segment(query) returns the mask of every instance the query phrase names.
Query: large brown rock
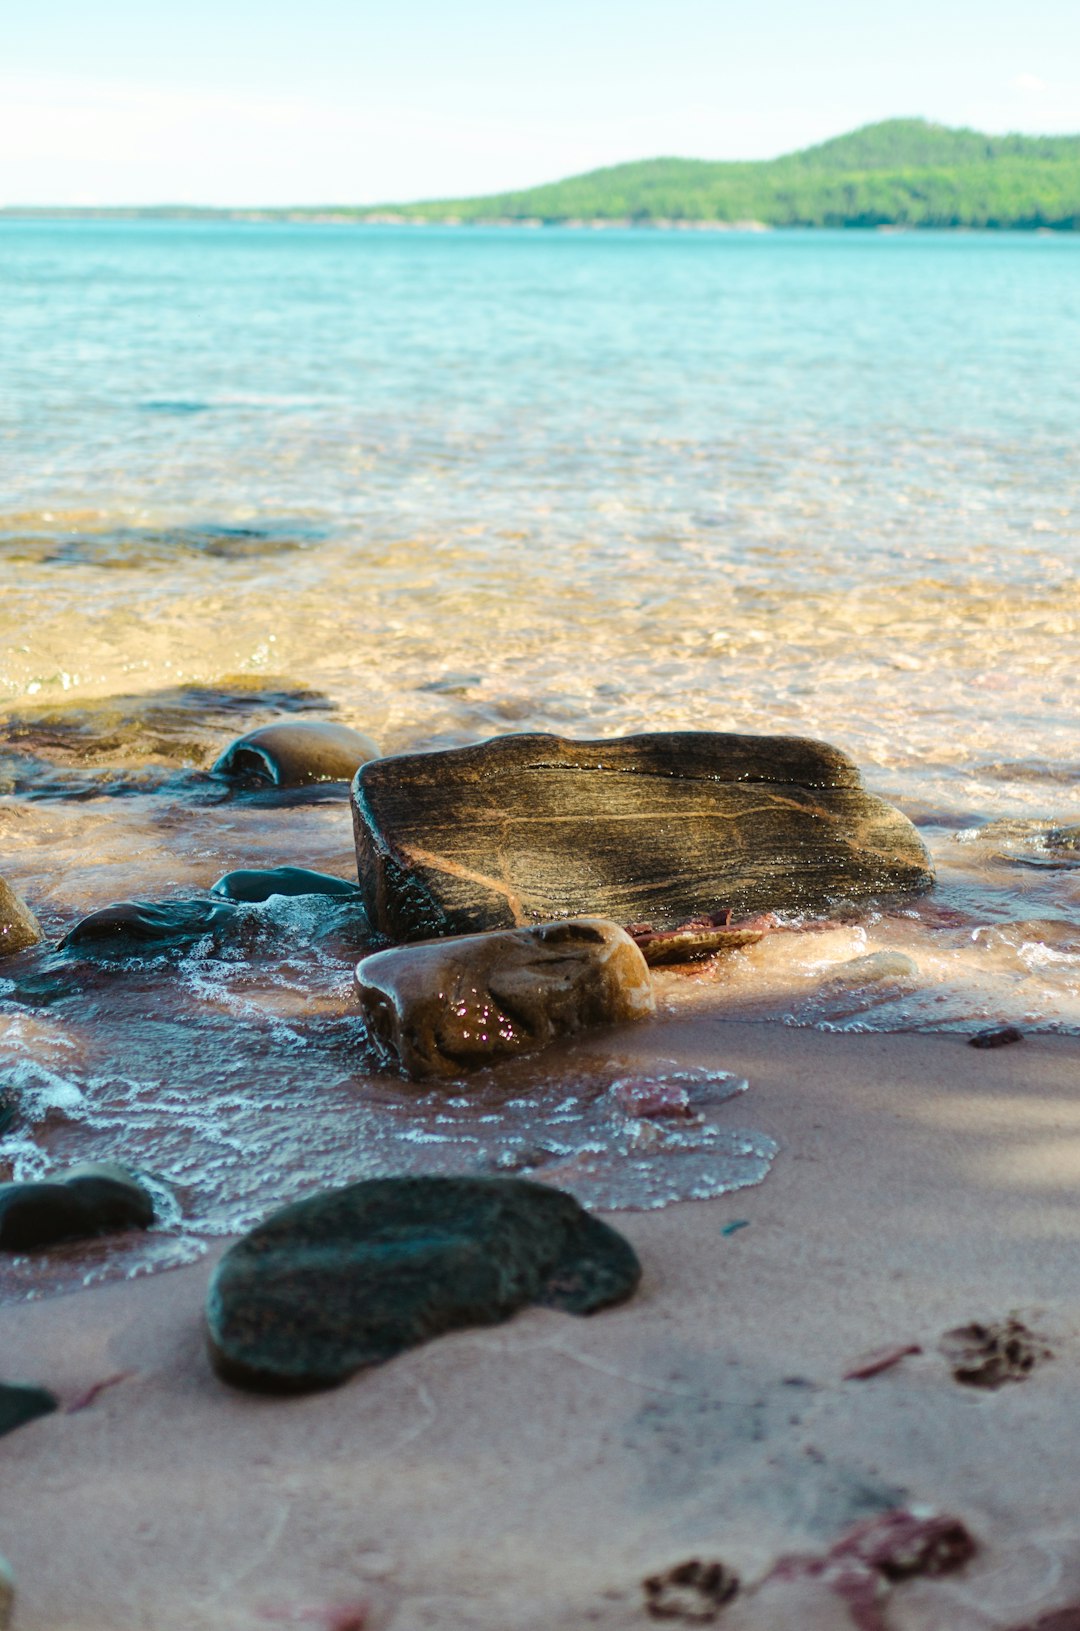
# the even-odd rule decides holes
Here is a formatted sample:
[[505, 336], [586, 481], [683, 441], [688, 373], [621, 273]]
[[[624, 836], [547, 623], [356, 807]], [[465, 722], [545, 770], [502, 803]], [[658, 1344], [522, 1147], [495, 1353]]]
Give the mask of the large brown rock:
[[19, 952], [37, 943], [42, 937], [40, 927], [34, 915], [20, 898], [0, 878], [0, 958]]
[[654, 1008], [651, 976], [641, 951], [619, 926], [602, 920], [581, 918], [522, 929], [451, 938], [394, 948], [365, 957], [357, 966], [357, 985], [368, 1026], [411, 1076], [454, 1075], [512, 1055], [537, 1050], [560, 1038], [594, 1026], [645, 1018]]
[[844, 903], [926, 888], [933, 879], [926, 851], [908, 818], [863, 789], [855, 764], [833, 747], [803, 739], [685, 731], [579, 743], [549, 735], [508, 735], [466, 748], [376, 760], [361, 767], [353, 783], [353, 812], [361, 889], [374, 927], [395, 941], [474, 932], [580, 915], [670, 929], [709, 910], [824, 912]]

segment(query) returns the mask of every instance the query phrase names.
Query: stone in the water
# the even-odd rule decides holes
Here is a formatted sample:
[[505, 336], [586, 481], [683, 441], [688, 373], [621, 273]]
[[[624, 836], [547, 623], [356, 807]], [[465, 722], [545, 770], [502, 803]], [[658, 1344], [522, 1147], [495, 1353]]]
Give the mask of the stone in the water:
[[11, 889], [4, 880], [0, 878], [0, 959], [26, 949], [40, 941], [42, 936], [40, 927], [34, 915], [20, 898]]
[[148, 1228], [155, 1219], [152, 1198], [133, 1173], [116, 1162], [81, 1164], [57, 1175], [53, 1180], [0, 1183], [0, 1250], [19, 1251], [49, 1245], [63, 1240], [87, 1238], [130, 1228]]
[[583, 1315], [629, 1298], [640, 1280], [640, 1265], [629, 1243], [564, 1193], [522, 1179], [426, 1177], [373, 1179], [318, 1194], [280, 1210], [229, 1249], [216, 1267], [207, 1295], [207, 1323], [211, 1358], [218, 1373], [232, 1384], [271, 1392], [301, 1392], [330, 1386], [448, 1330], [502, 1322], [531, 1302]]
[[770, 914], [738, 924], [732, 924], [730, 909], [724, 909], [666, 930], [656, 930], [649, 924], [627, 925], [627, 929], [650, 967], [676, 965], [703, 960], [721, 953], [757, 943], [778, 921]]
[[232, 743], [213, 765], [212, 774], [279, 787], [298, 787], [322, 782], [351, 781], [359, 766], [379, 756], [379, 749], [372, 739], [340, 723], [287, 720], [263, 726]]
[[410, 1076], [453, 1075], [517, 1054], [538, 1050], [558, 1038], [591, 1027], [635, 1020], [652, 1013], [655, 1003], [650, 974], [642, 954], [624, 930], [600, 919], [578, 918], [538, 926], [408, 945], [370, 954], [357, 965], [357, 983], [367, 1026]]
[[226, 874], [216, 881], [211, 890], [212, 895], [238, 902], [260, 903], [274, 895], [291, 896], [315, 895], [349, 897], [356, 897], [359, 891], [356, 882], [298, 867], [282, 866], [272, 869], [240, 869]]
[[58, 1402], [54, 1395], [43, 1388], [27, 1385], [0, 1383], [0, 1437], [25, 1424], [58, 1409]]
[[860, 956], [840, 963], [829, 970], [829, 984], [853, 988], [894, 979], [909, 979], [917, 975], [918, 969], [914, 960], [904, 953], [897, 951], [881, 951]]
[[75, 950], [83, 954], [111, 956], [152, 955], [156, 952], [182, 949], [231, 925], [236, 909], [231, 901], [220, 899], [194, 899], [162, 902], [122, 902], [95, 912], [79, 922], [59, 944], [59, 950]]
[[927, 888], [933, 879], [926, 850], [908, 818], [863, 790], [855, 764], [830, 746], [796, 738], [685, 732], [579, 742], [543, 735], [510, 735], [461, 749], [388, 758], [362, 766], [353, 785], [353, 810], [360, 882], [374, 927], [395, 941], [476, 932], [583, 914], [668, 929], [724, 907], [739, 915], [770, 911], [826, 913], [837, 905]]

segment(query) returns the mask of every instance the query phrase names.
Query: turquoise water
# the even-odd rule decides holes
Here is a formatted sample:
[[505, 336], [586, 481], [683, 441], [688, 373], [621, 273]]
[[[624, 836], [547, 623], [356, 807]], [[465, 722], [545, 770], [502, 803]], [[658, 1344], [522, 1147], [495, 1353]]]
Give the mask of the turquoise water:
[[[1080, 239], [1031, 235], [581, 231], [3, 220], [0, 228], [0, 871], [29, 898], [51, 937], [113, 900], [198, 894], [226, 869], [287, 861], [349, 873], [348, 812], [330, 803], [284, 809], [198, 805], [182, 782], [242, 730], [287, 710], [346, 720], [397, 752], [529, 728], [592, 736], [671, 727], [800, 733], [836, 742], [919, 824], [940, 872], [936, 893], [910, 909], [780, 937], [664, 985], [663, 1003], [840, 1028], [974, 1028], [995, 1019], [1080, 1032], [1080, 855], [1051, 836], [1080, 817], [1077, 677], [1080, 673]], [[183, 1174], [188, 1215], [209, 1231], [341, 1170], [343, 1124], [388, 1162], [435, 1158], [397, 1138], [402, 1106], [371, 1098], [347, 952], [291, 907], [246, 961], [194, 951], [168, 970], [138, 969], [121, 985], [36, 1008], [12, 996], [23, 966], [0, 978], [3, 1066], [37, 1109], [3, 1149], [13, 1171], [43, 1171], [62, 1154], [126, 1154], [136, 1125], [145, 1164]], [[465, 1112], [450, 1141], [460, 1163], [499, 1155]], [[642, 1192], [614, 1178], [607, 1199], [642, 1205]], [[583, 1095], [608, 1092], [616, 1064]]]

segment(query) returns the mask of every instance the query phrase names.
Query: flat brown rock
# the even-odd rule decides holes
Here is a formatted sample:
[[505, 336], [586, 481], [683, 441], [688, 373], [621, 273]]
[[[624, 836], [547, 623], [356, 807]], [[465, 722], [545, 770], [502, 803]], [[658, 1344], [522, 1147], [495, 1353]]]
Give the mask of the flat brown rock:
[[393, 940], [406, 940], [511, 927], [583, 914], [670, 930], [710, 910], [825, 912], [839, 904], [927, 888], [933, 879], [926, 851], [908, 818], [863, 790], [855, 764], [828, 745], [797, 738], [685, 732], [579, 742], [546, 735], [509, 735], [464, 748], [371, 761], [359, 769], [352, 788], [360, 885], [374, 926]]

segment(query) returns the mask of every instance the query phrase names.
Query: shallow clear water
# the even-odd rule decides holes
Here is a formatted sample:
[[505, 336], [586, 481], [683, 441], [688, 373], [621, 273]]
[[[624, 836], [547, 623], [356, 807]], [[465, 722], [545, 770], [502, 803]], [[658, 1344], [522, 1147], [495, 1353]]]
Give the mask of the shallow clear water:
[[[974, 1028], [993, 1019], [1080, 1032], [1080, 853], [1047, 835], [1080, 820], [1077, 677], [1080, 672], [1080, 239], [1018, 235], [720, 234], [305, 227], [243, 224], [2, 222], [0, 236], [0, 871], [34, 906], [51, 937], [112, 900], [197, 894], [228, 868], [291, 861], [348, 875], [353, 858], [343, 802], [216, 801], [197, 775], [235, 734], [285, 711], [355, 723], [392, 751], [439, 746], [525, 728], [588, 736], [670, 727], [796, 732], [836, 742], [918, 823], [939, 867], [938, 889], [906, 909], [782, 935], [663, 983], [663, 1003], [842, 1028]], [[439, 1164], [446, 1148], [410, 1137], [422, 1111], [371, 1069], [349, 987], [355, 949], [330, 926], [271, 902], [242, 953], [204, 948], [27, 1001], [42, 953], [4, 964], [0, 987], [3, 1076], [25, 1108], [0, 1151], [19, 1172], [106, 1152], [164, 1173], [179, 1193], [187, 1221], [154, 1244], [162, 1254], [369, 1160]], [[579, 1149], [617, 1071], [596, 1066], [580, 1092]], [[605, 1204], [654, 1204], [626, 1149], [623, 1188], [606, 1176]], [[535, 1121], [547, 1124], [561, 1088], [537, 1066]], [[469, 1161], [502, 1159], [489, 1122]], [[650, 1155], [650, 1173], [681, 1170], [674, 1149]], [[674, 1176], [649, 1193], [701, 1192]]]

